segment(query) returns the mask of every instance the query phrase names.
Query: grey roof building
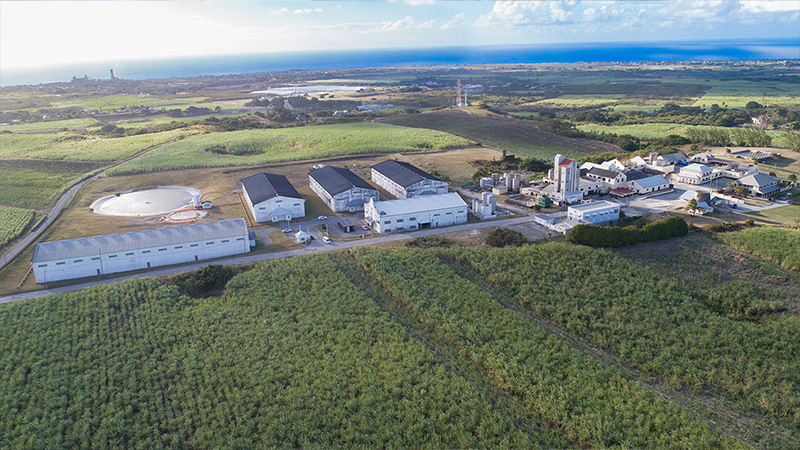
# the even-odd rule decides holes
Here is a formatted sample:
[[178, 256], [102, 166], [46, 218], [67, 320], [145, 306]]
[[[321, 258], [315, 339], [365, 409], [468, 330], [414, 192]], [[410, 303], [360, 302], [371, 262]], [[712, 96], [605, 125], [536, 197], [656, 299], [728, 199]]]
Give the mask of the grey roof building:
[[256, 222], [276, 222], [305, 216], [305, 200], [291, 184], [285, 176], [276, 174], [260, 173], [241, 180], [245, 197]]
[[349, 170], [344, 168], [325, 166], [309, 173], [309, 184], [311, 188], [334, 212], [355, 211], [363, 210], [363, 205], [371, 199], [379, 200], [379, 194], [378, 190]]
[[33, 270], [38, 283], [100, 275], [201, 260], [248, 252], [250, 248], [248, 231], [244, 219], [218, 221], [125, 233], [40, 243], [36, 245], [32, 259]]
[[430, 174], [408, 163], [392, 160], [387, 160], [372, 167], [372, 180], [398, 198], [408, 198], [426, 195], [431, 195], [446, 194], [449, 184]]

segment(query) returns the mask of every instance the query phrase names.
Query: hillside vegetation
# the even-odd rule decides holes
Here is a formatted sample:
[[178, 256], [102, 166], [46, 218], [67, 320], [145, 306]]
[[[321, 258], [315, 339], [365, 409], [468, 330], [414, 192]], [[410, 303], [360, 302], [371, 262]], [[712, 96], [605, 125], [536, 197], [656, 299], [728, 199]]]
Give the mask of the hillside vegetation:
[[[180, 445], [196, 448], [245, 447], [626, 448], [792, 448], [800, 441], [800, 350], [795, 339], [800, 331], [799, 317], [780, 313], [788, 294], [783, 287], [755, 287], [743, 276], [729, 281], [741, 301], [768, 299], [776, 306], [746, 320], [729, 314], [715, 301], [725, 287], [677, 281], [652, 258], [556, 243], [497, 249], [455, 247], [432, 249], [388, 249], [370, 248], [266, 262], [233, 278], [220, 297], [196, 298], [180, 295], [177, 285], [146, 278], [0, 307], [0, 408], [16, 413], [0, 415], [0, 447], [96, 447], [159, 448]], [[692, 255], [677, 253], [675, 268], [696, 267]]]
[[276, 129], [259, 129], [207, 134], [189, 138], [160, 147], [109, 171], [110, 175], [119, 175], [178, 169], [248, 165], [264, 163], [302, 160], [350, 155], [450, 149], [470, 146], [471, 142], [448, 133], [429, 130], [415, 130], [404, 127], [368, 122], [364, 123], [311, 126]]
[[756, 254], [773, 261], [785, 267], [800, 271], [800, 230], [796, 229], [765, 227], [758, 227], [727, 233], [722, 233], [718, 235], [723, 241], [736, 247]]
[[606, 143], [584, 139], [567, 138], [539, 130], [534, 121], [494, 116], [472, 115], [465, 111], [451, 110], [442, 110], [424, 114], [402, 115], [381, 119], [381, 122], [409, 127], [433, 129], [451, 133], [482, 144], [522, 156], [550, 160], [557, 154], [575, 158], [586, 155], [620, 150], [616, 147]]
[[30, 222], [33, 216], [33, 211], [17, 208], [0, 206], [0, 245], [4, 245], [21, 234]]

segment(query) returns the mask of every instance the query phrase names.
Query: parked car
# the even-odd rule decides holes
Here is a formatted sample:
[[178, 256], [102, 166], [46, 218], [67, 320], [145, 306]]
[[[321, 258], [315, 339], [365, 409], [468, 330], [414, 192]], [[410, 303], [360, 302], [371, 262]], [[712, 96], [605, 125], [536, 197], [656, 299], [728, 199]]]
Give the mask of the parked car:
[[320, 216], [319, 215], [318, 220], [326, 220], [327, 218], [327, 216], [326, 216], [322, 215], [324, 216]]
[[370, 229], [368, 225], [362, 225], [362, 229], [365, 230], [365, 231]]
[[328, 243], [326, 244], [331, 244], [331, 239], [329, 237], [325, 236], [322, 237], [323, 242]]
[[284, 228], [282, 231], [285, 233], [292, 233], [293, 230], [290, 228]]

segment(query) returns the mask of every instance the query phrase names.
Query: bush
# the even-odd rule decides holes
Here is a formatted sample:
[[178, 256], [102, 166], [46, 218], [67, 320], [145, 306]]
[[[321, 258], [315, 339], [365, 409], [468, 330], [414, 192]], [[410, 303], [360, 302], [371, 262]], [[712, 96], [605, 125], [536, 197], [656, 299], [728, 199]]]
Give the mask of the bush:
[[174, 285], [176, 285], [181, 293], [192, 297], [207, 296], [213, 292], [222, 288], [234, 275], [233, 269], [227, 266], [219, 265], [209, 265], [197, 271], [176, 276], [171, 280]]
[[681, 236], [688, 234], [689, 226], [682, 217], [670, 217], [659, 221], [648, 224], [639, 229], [634, 226], [621, 227], [617, 226], [605, 226], [578, 224], [567, 235], [567, 239], [578, 244], [596, 247], [621, 247], [645, 242], [649, 242]]
[[518, 231], [499, 227], [491, 230], [487, 235], [485, 240], [487, 244], [493, 247], [520, 246], [528, 242], [523, 234]]
[[416, 238], [410, 241], [405, 244], [406, 247], [419, 248], [451, 247], [456, 243], [452, 240], [436, 236], [430, 236], [428, 237], [422, 237]]

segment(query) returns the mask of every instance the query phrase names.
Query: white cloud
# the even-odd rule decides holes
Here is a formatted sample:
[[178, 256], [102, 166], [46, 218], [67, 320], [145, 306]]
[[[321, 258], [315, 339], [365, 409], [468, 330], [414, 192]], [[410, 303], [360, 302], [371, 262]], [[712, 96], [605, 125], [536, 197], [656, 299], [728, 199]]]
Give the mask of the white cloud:
[[284, 7], [283, 8], [279, 8], [281, 9], [271, 11], [270, 15], [280, 15], [285, 14], [289, 12], [288, 8]]
[[789, 0], [777, 1], [773, 0], [769, 1], [759, 0], [743, 0], [739, 2], [744, 10], [755, 12], [800, 12], [800, 1], [796, 0]]
[[413, 6], [427, 5], [431, 5], [436, 3], [435, 0], [405, 0], [404, 3]]
[[388, 21], [382, 22], [379, 29], [382, 31], [393, 31], [416, 30], [427, 29], [432, 28], [435, 23], [433, 19], [423, 22], [416, 22], [412, 16], [407, 16], [396, 21]]
[[296, 9], [291, 12], [294, 14], [302, 15], [306, 14], [321, 13], [325, 12], [320, 8], [303, 8], [301, 9]]
[[440, 29], [445, 30], [463, 27], [469, 23], [466, 15], [462, 12], [456, 14], [448, 21], [441, 25]]
[[489, 13], [481, 15], [475, 24], [483, 27], [544, 25], [571, 22], [577, 2], [573, 0], [548, 2], [538, 1], [527, 1], [497, 0]]

